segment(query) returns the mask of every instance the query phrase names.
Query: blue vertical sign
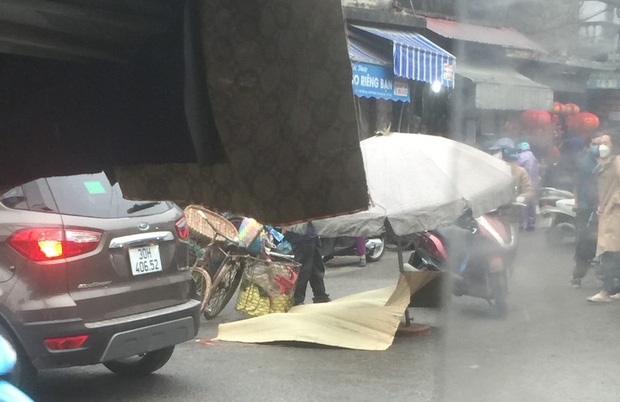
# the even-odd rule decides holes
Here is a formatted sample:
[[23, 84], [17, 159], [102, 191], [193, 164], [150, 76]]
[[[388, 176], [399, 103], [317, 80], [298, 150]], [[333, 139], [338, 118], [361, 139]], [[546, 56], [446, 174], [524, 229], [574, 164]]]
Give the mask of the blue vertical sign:
[[354, 95], [361, 97], [372, 97], [382, 99], [398, 101], [410, 102], [410, 97], [408, 81], [405, 78], [395, 77], [391, 67], [378, 66], [364, 63], [352, 62], [353, 77], [352, 81]]

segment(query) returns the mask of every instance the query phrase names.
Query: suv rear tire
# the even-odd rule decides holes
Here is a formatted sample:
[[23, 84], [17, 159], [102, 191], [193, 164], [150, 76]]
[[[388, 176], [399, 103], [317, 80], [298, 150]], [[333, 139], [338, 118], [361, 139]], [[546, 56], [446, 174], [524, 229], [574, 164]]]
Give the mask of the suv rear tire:
[[165, 348], [139, 355], [126, 358], [102, 363], [107, 368], [118, 375], [125, 376], [140, 376], [147, 375], [163, 367], [169, 360], [174, 350], [174, 346], [170, 346]]
[[9, 342], [16, 352], [17, 358], [14, 368], [11, 372], [2, 377], [7, 380], [21, 390], [28, 391], [33, 388], [37, 380], [38, 372], [36, 368], [32, 364], [29, 358], [24, 351], [20, 344], [17, 343], [11, 333], [1, 326], [0, 327], [0, 335]]

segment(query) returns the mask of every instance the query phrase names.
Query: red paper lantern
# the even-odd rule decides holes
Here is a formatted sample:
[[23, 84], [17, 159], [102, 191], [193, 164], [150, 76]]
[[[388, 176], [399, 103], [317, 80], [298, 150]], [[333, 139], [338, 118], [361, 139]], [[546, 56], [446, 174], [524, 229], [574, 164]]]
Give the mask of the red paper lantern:
[[553, 115], [557, 115], [561, 113], [564, 109], [564, 105], [562, 103], [558, 102], [554, 102], [552, 108], [551, 112]]
[[575, 119], [577, 122], [577, 129], [581, 131], [589, 131], [587, 132], [593, 131], [597, 129], [599, 125], [599, 118], [595, 114], [587, 112], [582, 112], [575, 115]]
[[564, 105], [564, 106], [566, 109], [566, 110], [565, 114], [572, 115], [577, 115], [580, 111], [580, 110], [579, 106], [573, 103], [569, 103]]
[[521, 115], [521, 122], [524, 128], [531, 129], [536, 129], [543, 128], [551, 123], [551, 116], [548, 111], [542, 110], [525, 110]]

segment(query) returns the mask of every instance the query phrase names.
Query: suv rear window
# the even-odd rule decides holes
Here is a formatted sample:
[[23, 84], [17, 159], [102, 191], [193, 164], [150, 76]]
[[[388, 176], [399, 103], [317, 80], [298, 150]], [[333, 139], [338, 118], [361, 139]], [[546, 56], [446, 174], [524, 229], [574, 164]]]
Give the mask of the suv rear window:
[[170, 209], [172, 204], [166, 201], [132, 201], [124, 199], [119, 184], [111, 185], [105, 173], [90, 174], [50, 178], [36, 180], [11, 190], [0, 197], [0, 202], [9, 208], [49, 212], [58, 212], [63, 214], [101, 218], [118, 218], [151, 215], [161, 213]]
[[16, 187], [0, 196], [0, 202], [8, 208], [41, 212], [58, 212], [53, 198], [49, 192], [48, 187], [44, 179], [39, 179], [20, 186]]
[[132, 201], [124, 199], [119, 184], [111, 185], [105, 173], [99, 173], [61, 177], [54, 177], [46, 179], [57, 205], [59, 212], [64, 214], [104, 218], [117, 218], [150, 215], [164, 212], [170, 209], [171, 205], [165, 201]]

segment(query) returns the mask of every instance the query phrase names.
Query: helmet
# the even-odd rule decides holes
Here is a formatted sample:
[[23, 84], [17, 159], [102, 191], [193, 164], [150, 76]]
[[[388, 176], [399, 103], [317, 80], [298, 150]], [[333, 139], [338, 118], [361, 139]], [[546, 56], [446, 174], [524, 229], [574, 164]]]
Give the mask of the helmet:
[[510, 147], [505, 147], [507, 148], [503, 148], [503, 159], [508, 162], [512, 162], [517, 160], [519, 156], [518, 150], [516, 148]]
[[527, 142], [520, 142], [517, 146], [517, 150], [520, 152], [530, 150], [530, 144]]
[[515, 148], [515, 144], [513, 140], [507, 137], [504, 137], [499, 139], [492, 145], [494, 146], [488, 147], [489, 151], [497, 151], [501, 149], [511, 148]]
[[489, 152], [502, 151], [502, 159], [509, 162], [517, 160], [519, 155], [517, 149], [513, 140], [507, 137], [504, 137], [499, 139], [490, 147], [488, 149]]

